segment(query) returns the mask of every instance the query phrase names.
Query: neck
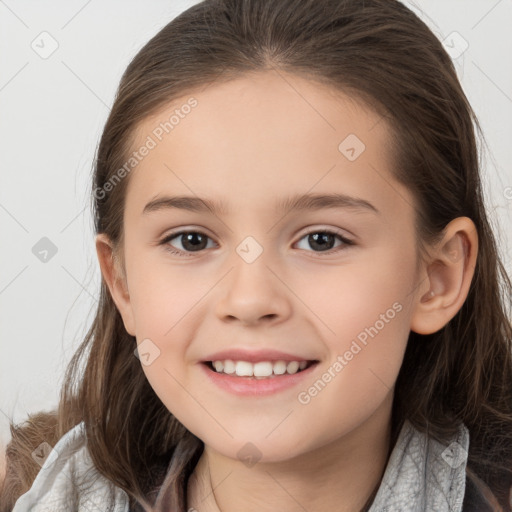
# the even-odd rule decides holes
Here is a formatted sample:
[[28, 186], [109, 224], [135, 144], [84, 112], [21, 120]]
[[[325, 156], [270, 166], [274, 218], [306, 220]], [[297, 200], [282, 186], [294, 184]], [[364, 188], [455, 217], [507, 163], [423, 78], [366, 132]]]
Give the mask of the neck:
[[391, 422], [392, 392], [378, 410], [364, 422], [345, 435], [314, 450], [288, 460], [276, 462], [260, 462], [249, 468], [240, 461], [224, 456], [207, 445], [189, 481], [187, 506], [201, 512], [233, 512], [241, 510], [248, 512], [268, 512], [278, 510], [294, 512], [334, 510], [338, 512], [360, 512], [377, 490], [386, 466], [391, 449]]

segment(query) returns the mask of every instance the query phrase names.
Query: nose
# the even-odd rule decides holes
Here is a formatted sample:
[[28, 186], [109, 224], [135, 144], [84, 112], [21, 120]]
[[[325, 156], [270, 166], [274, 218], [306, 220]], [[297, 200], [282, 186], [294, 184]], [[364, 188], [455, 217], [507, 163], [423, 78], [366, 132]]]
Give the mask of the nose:
[[216, 313], [220, 320], [224, 322], [239, 323], [247, 326], [251, 326], [263, 323], [268, 324], [276, 324], [285, 321], [291, 314], [291, 292], [283, 282], [283, 278], [279, 276], [279, 272], [267, 266], [263, 253], [255, 262], [248, 263], [236, 255], [233, 261], [234, 266], [225, 279], [221, 291], [221, 299], [217, 302]]

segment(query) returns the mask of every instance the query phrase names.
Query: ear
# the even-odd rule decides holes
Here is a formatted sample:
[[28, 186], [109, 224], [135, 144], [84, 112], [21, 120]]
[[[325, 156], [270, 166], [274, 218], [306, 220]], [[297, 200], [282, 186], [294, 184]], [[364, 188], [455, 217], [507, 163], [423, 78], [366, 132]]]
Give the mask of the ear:
[[103, 234], [99, 234], [96, 238], [96, 250], [103, 278], [108, 287], [113, 300], [123, 320], [125, 328], [130, 335], [135, 336], [135, 323], [125, 274], [122, 268], [122, 264], [115, 256], [113, 245], [107, 235]]
[[450, 222], [445, 228], [443, 237], [430, 254], [428, 263], [423, 267], [415, 296], [414, 310], [411, 319], [411, 330], [419, 334], [431, 334], [443, 328], [458, 312], [467, 298], [475, 268], [478, 250], [478, 237], [476, 227], [471, 219], [467, 217], [459, 217]]

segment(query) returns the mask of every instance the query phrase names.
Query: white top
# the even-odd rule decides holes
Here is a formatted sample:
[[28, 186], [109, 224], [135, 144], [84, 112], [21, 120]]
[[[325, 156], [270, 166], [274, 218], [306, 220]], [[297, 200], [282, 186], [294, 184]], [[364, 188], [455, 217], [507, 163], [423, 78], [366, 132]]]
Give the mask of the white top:
[[[427, 437], [415, 429], [409, 422], [405, 421], [389, 460], [380, 486], [369, 512], [461, 512], [465, 490], [465, 474], [469, 445], [469, 432], [465, 425], [460, 424], [458, 433], [445, 445]], [[44, 463], [29, 491], [19, 497], [12, 512], [129, 512], [129, 500], [126, 492], [115, 486], [100, 474], [94, 466], [87, 449], [83, 421], [63, 436], [58, 442]], [[107, 508], [110, 498], [114, 504], [113, 508]], [[84, 487], [85, 477], [90, 478]]]
[[[99, 473], [94, 466], [86, 445], [84, 422], [81, 422], [63, 436], [57, 443], [49, 454], [34, 481], [31, 488], [16, 501], [13, 512], [107, 512], [129, 512], [129, 498], [125, 491], [115, 486]], [[114, 508], [107, 507], [111, 498], [115, 504]]]

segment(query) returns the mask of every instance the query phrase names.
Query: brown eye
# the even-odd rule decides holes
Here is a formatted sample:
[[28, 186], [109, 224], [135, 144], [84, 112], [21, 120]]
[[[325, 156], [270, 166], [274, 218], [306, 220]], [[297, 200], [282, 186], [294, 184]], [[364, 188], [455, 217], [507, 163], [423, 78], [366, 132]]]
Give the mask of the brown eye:
[[[181, 232], [172, 234], [166, 237], [161, 243], [163, 245], [172, 253], [182, 255], [191, 252], [198, 252], [207, 248], [209, 237], [203, 233], [195, 231], [183, 231]], [[169, 242], [176, 239], [181, 247], [177, 247]]]
[[335, 232], [327, 230], [321, 230], [317, 231], [312, 231], [301, 238], [301, 241], [306, 239], [306, 244], [316, 252], [327, 252], [333, 250], [337, 239], [342, 242], [341, 249], [345, 246], [350, 245], [354, 245], [353, 242]]

